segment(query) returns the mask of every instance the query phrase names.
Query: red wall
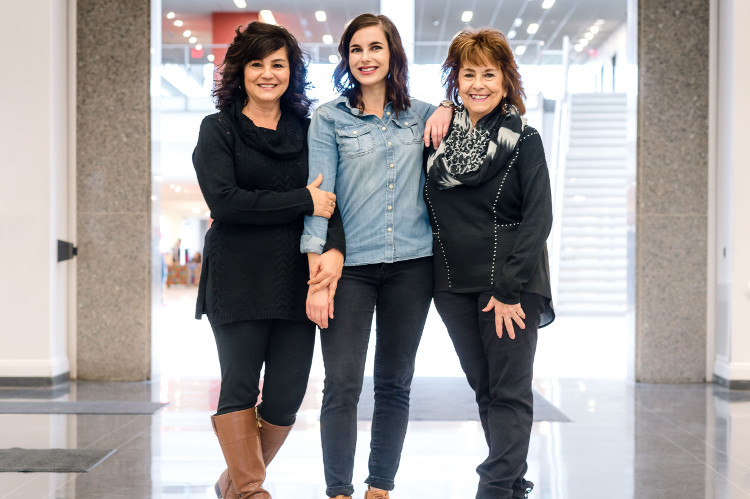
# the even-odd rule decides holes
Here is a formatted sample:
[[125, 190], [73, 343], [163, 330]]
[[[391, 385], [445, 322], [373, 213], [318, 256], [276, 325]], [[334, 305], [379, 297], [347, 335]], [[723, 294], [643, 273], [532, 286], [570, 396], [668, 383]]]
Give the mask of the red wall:
[[[239, 13], [231, 12], [212, 12], [212, 43], [215, 45], [227, 45], [235, 38], [235, 30], [240, 26], [244, 26], [253, 21], [259, 20], [258, 12], [243, 12]], [[212, 52], [215, 57], [214, 64], [218, 66], [222, 63], [226, 54], [226, 48], [222, 47], [220, 48], [214, 48]]]

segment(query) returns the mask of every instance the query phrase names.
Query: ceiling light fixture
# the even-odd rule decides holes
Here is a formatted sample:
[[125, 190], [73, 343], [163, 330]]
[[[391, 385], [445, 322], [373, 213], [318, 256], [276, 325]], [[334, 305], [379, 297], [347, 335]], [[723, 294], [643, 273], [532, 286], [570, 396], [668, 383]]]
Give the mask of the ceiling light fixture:
[[336, 55], [332, 54], [328, 56], [329, 63], [333, 64], [337, 64], [339, 61], [339, 57]]
[[473, 17], [473, 12], [471, 11], [464, 11], [461, 16], [461, 21], [465, 23], [467, 23], [471, 21]]
[[197, 37], [193, 36], [191, 36], [188, 41], [189, 41], [189, 43], [193, 44], [197, 42]]
[[524, 45], [518, 45], [515, 50], [515, 54], [519, 56], [523, 55], [526, 51], [526, 46]]
[[332, 35], [328, 34], [324, 34], [322, 38], [324, 44], [325, 44], [329, 45], [333, 43], [333, 39]]
[[259, 16], [264, 23], [270, 24], [277, 25], [276, 19], [275, 18], [271, 10], [264, 9], [259, 11]]
[[245, 9], [247, 6], [247, 4], [245, 0], [234, 0], [235, 5], [239, 8], [241, 9]]
[[594, 34], [593, 34], [590, 32], [586, 32], [583, 37], [590, 41], [591, 40], [594, 38]]
[[213, 62], [215, 60], [215, 56], [213, 54], [209, 54], [207, 55], [207, 59], [209, 62]]
[[578, 43], [582, 46], [585, 47], [588, 45], [589, 41], [585, 38], [581, 38]]
[[202, 50], [202, 44], [199, 43], [195, 45], [195, 49], [198, 50]]
[[522, 25], [523, 21], [521, 18], [516, 18], [513, 23], [513, 27], [518, 27]]
[[532, 35], [536, 33], [538, 33], [537, 32], [539, 28], [539, 24], [535, 23], [531, 23], [527, 28], [527, 33]]
[[577, 52], [581, 52], [583, 48], [580, 44], [576, 44], [574, 47], [575, 51]]
[[327, 18], [326, 13], [325, 11], [319, 10], [321, 11], [316, 11], [314, 15], [315, 15], [316, 20], [320, 22], [325, 22]]
[[514, 39], [515, 38], [517, 34], [516, 30], [512, 29], [507, 33], [507, 37], [510, 39]]
[[599, 33], [600, 29], [599, 26], [594, 25], [588, 30], [592, 33], [595, 34]]
[[542, 8], [544, 9], [548, 9], [552, 7], [554, 5], [555, 1], [556, 0], [544, 0], [542, 4]]
[[168, 20], [169, 19], [174, 19], [175, 17], [175, 13], [173, 12], [168, 12], [166, 16]]
[[183, 21], [182, 21], [178, 19], [174, 21], [174, 26], [179, 27], [183, 26]]
[[189, 38], [190, 37], [192, 33], [191, 30], [186, 30], [183, 32], [183, 36], [187, 38]]

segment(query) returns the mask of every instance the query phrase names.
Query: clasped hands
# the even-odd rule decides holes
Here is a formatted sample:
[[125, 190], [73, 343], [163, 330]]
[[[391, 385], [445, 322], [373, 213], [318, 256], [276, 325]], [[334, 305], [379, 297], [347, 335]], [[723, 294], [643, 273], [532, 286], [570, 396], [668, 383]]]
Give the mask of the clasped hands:
[[322, 254], [308, 253], [308, 261], [310, 272], [309, 286], [306, 304], [306, 312], [309, 319], [322, 329], [328, 328], [328, 320], [334, 318], [334, 298], [338, 281], [342, 273], [344, 258], [343, 254], [337, 249], [330, 249]]

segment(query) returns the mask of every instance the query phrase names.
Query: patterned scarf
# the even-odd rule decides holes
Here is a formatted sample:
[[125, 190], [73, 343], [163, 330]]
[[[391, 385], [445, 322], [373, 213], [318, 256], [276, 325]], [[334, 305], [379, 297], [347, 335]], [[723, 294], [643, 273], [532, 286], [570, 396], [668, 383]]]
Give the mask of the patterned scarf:
[[526, 124], [526, 119], [521, 117], [516, 107], [506, 103], [501, 103], [489, 114], [481, 118], [473, 128], [465, 106], [459, 106], [456, 111], [449, 134], [441, 143], [437, 150], [429, 155], [426, 166], [430, 179], [436, 182], [438, 189], [446, 189], [461, 185], [475, 186], [482, 183], [494, 173], [490, 171], [489, 165], [494, 164], [504, 166], [510, 158], [513, 151]]

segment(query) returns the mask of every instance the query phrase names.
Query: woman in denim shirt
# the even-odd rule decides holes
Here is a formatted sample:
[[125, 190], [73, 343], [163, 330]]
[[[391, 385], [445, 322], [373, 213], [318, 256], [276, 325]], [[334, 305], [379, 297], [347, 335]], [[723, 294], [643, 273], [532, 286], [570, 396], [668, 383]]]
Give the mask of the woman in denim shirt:
[[[422, 165], [426, 120], [437, 108], [409, 97], [407, 87], [407, 61], [398, 32], [387, 16], [364, 14], [354, 19], [343, 33], [338, 49], [342, 59], [334, 73], [335, 86], [342, 96], [317, 108], [308, 133], [310, 176], [324, 175], [321, 189], [335, 192], [343, 220], [347, 249], [346, 261], [342, 270], [343, 256], [336, 261], [320, 254], [326, 242], [327, 218], [307, 216], [300, 249], [309, 255], [310, 274], [329, 289], [312, 286], [308, 298], [308, 316], [322, 328], [321, 341], [326, 376], [320, 420], [327, 496], [343, 499], [353, 496], [352, 480], [357, 430], [357, 406], [362, 386], [373, 311], [377, 310], [377, 341], [374, 370], [375, 406], [372, 423], [367, 499], [387, 499], [397, 471], [408, 422], [410, 388], [416, 354], [432, 296], [432, 233], [426, 208], [421, 194], [424, 183]], [[432, 142], [439, 143], [450, 120], [451, 109], [441, 111]], [[335, 291], [335, 320], [332, 299]]]

